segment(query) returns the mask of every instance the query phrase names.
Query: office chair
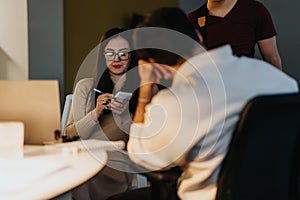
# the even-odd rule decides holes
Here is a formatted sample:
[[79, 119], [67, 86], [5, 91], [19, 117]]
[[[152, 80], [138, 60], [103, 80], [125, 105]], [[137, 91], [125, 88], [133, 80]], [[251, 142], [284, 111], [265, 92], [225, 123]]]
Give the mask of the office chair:
[[[73, 94], [68, 94], [65, 99], [65, 100], [62, 117], [61, 122], [61, 129], [63, 142], [70, 142], [79, 139], [79, 137], [74, 137], [70, 138], [64, 135], [64, 129], [66, 125], [70, 113], [70, 109], [71, 107]], [[130, 186], [130, 189], [135, 189], [140, 188], [147, 187], [147, 178], [141, 174], [136, 174], [135, 178], [136, 180], [136, 185], [134, 185]]]
[[70, 112], [72, 102], [73, 94], [68, 94], [65, 99], [61, 121], [61, 133], [62, 141], [64, 142], [68, 142], [75, 141], [81, 138], [77, 137], [79, 136], [70, 137], [65, 135], [64, 132], [65, 127], [68, 120], [68, 119]]
[[[300, 200], [300, 123], [300, 94], [286, 94], [282, 95], [259, 96], [249, 101], [244, 108], [241, 113], [240, 119], [236, 126], [230, 146], [229, 151], [223, 162], [218, 183], [218, 188], [216, 200], [264, 200], [268, 199], [277, 200]], [[168, 173], [151, 172], [146, 174], [150, 182], [161, 185], [151, 188], [152, 199], [177, 199], [174, 188], [161, 190], [155, 188], [166, 188], [171, 182], [176, 183], [179, 175], [177, 171]]]
[[65, 101], [62, 115], [61, 124], [61, 129], [63, 135], [64, 129], [65, 127], [69, 116], [70, 110], [71, 107], [73, 94], [69, 94], [65, 97]]
[[267, 199], [278, 200], [293, 200], [300, 199], [299, 189], [300, 161], [300, 123], [300, 94], [290, 94], [288, 95], [283, 95], [263, 96], [255, 98], [246, 105], [242, 113], [231, 143], [230, 149], [224, 161], [218, 184], [217, 200], [263, 200]]

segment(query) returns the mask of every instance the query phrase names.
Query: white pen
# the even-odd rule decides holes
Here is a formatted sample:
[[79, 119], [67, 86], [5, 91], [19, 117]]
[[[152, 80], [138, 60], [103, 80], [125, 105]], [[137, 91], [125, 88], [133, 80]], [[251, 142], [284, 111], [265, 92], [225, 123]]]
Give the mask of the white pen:
[[93, 88], [93, 90], [101, 94], [103, 94], [103, 92], [95, 88]]

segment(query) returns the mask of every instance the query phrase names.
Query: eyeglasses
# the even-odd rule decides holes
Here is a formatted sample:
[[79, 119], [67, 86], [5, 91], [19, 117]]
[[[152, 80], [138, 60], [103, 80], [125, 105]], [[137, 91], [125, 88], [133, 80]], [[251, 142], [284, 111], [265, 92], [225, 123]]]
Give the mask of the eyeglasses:
[[113, 61], [115, 59], [116, 55], [117, 55], [120, 60], [125, 61], [129, 59], [129, 53], [131, 52], [125, 51], [121, 51], [117, 52], [111, 51], [107, 51], [109, 52], [104, 52], [105, 59], [108, 61]]

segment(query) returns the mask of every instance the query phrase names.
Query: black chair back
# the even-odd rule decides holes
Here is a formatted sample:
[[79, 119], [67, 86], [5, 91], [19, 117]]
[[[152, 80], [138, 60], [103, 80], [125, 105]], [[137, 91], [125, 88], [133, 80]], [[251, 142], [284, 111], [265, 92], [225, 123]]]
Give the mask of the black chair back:
[[244, 107], [239, 122], [236, 127], [228, 154], [224, 160], [218, 184], [217, 200], [265, 200], [269, 199], [276, 200], [293, 200], [300, 199], [299, 191], [300, 153], [300, 94], [288, 94], [284, 95], [261, 96], [253, 99]]

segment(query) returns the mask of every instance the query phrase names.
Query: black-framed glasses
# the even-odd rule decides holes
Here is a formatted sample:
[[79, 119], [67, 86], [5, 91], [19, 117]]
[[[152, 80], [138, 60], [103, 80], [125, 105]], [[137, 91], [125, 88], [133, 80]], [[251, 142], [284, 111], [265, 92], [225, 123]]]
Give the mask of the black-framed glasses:
[[107, 61], [112, 61], [116, 58], [116, 54], [120, 60], [125, 61], [129, 59], [129, 53], [131, 52], [125, 51], [121, 51], [117, 52], [111, 51], [106, 51], [108, 52], [104, 52], [104, 56]]

